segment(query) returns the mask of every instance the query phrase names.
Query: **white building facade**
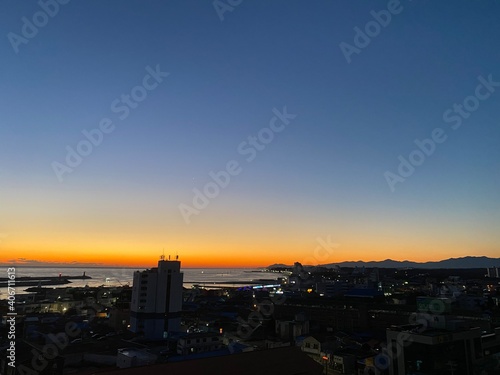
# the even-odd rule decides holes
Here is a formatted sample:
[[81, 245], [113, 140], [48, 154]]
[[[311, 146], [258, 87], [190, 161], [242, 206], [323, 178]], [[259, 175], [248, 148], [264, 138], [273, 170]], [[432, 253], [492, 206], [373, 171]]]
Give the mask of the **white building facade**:
[[180, 261], [165, 260], [162, 258], [158, 263], [158, 267], [142, 271], [138, 271], [134, 272], [134, 278], [131, 305], [130, 330], [136, 333], [143, 333], [146, 338], [151, 339], [159, 339], [166, 338], [169, 332], [176, 332], [180, 331], [181, 316], [182, 306], [183, 274], [180, 270]]

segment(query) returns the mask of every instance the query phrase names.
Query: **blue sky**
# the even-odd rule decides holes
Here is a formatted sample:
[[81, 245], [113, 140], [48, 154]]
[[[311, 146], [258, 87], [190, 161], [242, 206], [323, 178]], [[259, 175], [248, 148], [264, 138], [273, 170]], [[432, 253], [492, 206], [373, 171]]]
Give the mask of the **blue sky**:
[[[0, 47], [0, 156], [0, 203], [5, 208], [0, 221], [0, 232], [10, 233], [3, 245], [22, 256], [41, 251], [37, 244], [51, 240], [35, 230], [40, 219], [56, 237], [74, 235], [74, 240], [64, 240], [69, 248], [79, 237], [91, 238], [99, 232], [113, 232], [118, 239], [135, 229], [138, 238], [161, 232], [151, 251], [163, 242], [194, 252], [182, 238], [195, 237], [205, 244], [203, 226], [227, 237], [227, 217], [260, 240], [257, 245], [266, 247], [268, 232], [260, 225], [270, 217], [294, 221], [289, 231], [280, 227], [280, 235], [294, 238], [296, 230], [305, 229], [300, 236], [333, 235], [347, 251], [338, 258], [378, 258], [382, 239], [388, 239], [389, 255], [397, 254], [397, 243], [404, 243], [406, 258], [426, 258], [408, 243], [421, 236], [443, 244], [443, 258], [453, 253], [457, 243], [448, 241], [451, 234], [468, 243], [458, 252], [491, 255], [498, 251], [500, 164], [500, 87], [485, 100], [456, 131], [443, 121], [443, 113], [475, 92], [480, 75], [500, 82], [500, 49], [499, 2], [455, 2], [401, 1], [401, 10], [349, 64], [338, 45], [343, 42], [354, 45], [355, 26], [363, 30], [373, 18], [370, 12], [387, 9], [388, 2], [290, 1], [246, 1], [220, 19], [211, 1], [107, 1], [68, 2], [15, 54], [7, 35], [11, 32], [22, 35], [23, 16], [30, 20], [41, 7], [35, 2], [4, 1], [0, 19], [3, 41]], [[191, 202], [194, 188], [201, 189], [209, 180], [208, 172], [222, 169], [231, 158], [242, 162], [243, 172], [187, 226], [177, 205]], [[67, 146], [75, 147], [83, 138], [81, 131], [96, 128], [103, 117], [112, 118], [117, 128], [60, 183], [50, 164], [65, 159]], [[413, 140], [428, 138], [436, 127], [444, 128], [448, 137], [406, 181], [390, 189], [383, 172], [397, 172], [399, 154], [406, 158], [416, 147]], [[236, 151], [239, 144], [269, 124], [274, 108], [283, 109], [298, 116], [250, 164]], [[122, 121], [109, 109], [112, 102], [142, 82], [147, 65], [171, 74]], [[347, 252], [353, 237], [368, 238], [376, 234], [377, 256], [353, 241], [352, 252]], [[33, 233], [31, 243], [20, 239], [25, 232]], [[122, 231], [102, 223], [122, 223]], [[81, 227], [80, 219], [99, 224]]]

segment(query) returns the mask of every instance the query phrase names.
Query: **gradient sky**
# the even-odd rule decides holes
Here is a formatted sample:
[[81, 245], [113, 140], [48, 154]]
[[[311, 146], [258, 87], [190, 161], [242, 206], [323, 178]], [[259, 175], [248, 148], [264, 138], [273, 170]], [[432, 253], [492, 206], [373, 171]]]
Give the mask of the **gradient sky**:
[[[184, 267], [227, 266], [262, 266], [279, 262], [329, 263], [350, 260], [405, 259], [423, 261], [470, 255], [500, 256], [500, 86], [455, 130], [443, 120], [443, 113], [475, 92], [479, 75], [500, 82], [500, 2], [401, 1], [402, 10], [348, 63], [338, 44], [343, 42], [354, 45], [355, 26], [363, 29], [373, 18], [369, 11], [387, 9], [387, 1], [244, 1], [220, 19], [211, 1], [69, 1], [15, 53], [7, 35], [12, 32], [22, 36], [23, 16], [30, 20], [41, 9], [36, 1], [2, 1], [0, 59], [0, 263], [22, 258], [27, 262], [68, 262], [151, 266], [162, 252], [179, 255]], [[210, 179], [209, 172], [222, 170], [230, 159], [238, 161], [242, 171], [187, 225], [178, 209], [181, 203], [192, 205], [194, 187], [201, 190]], [[73, 148], [107, 116], [116, 128], [60, 183], [51, 165], [55, 161], [64, 163], [67, 145]], [[440, 126], [448, 137], [407, 179], [390, 190], [384, 172], [397, 173], [399, 154], [406, 158], [416, 147], [413, 140], [427, 138]], [[269, 125], [273, 108], [284, 109], [298, 116], [250, 163], [236, 150], [239, 144]], [[112, 102], [141, 83], [148, 66], [158, 66], [171, 74], [122, 120], [111, 109]], [[339, 244], [318, 258], [318, 239]]]

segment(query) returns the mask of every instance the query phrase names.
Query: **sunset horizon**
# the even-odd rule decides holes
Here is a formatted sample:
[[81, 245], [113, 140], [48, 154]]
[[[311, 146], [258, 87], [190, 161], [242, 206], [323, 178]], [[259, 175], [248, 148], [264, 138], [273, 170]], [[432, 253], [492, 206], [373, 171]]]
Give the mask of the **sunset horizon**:
[[[444, 258], [424, 259], [420, 260], [404, 258], [383, 257], [379, 258], [368, 258], [362, 259], [356, 258], [314, 263], [301, 262], [299, 258], [292, 260], [285, 261], [281, 260], [241, 264], [234, 263], [228, 264], [222, 263], [200, 263], [185, 261], [181, 253], [178, 257], [165, 255], [165, 259], [178, 260], [181, 262], [183, 268], [197, 268], [201, 269], [222, 268], [230, 269], [234, 268], [249, 269], [263, 269], [275, 264], [283, 264], [291, 267], [296, 261], [306, 266], [319, 266], [333, 264], [364, 262], [362, 263], [379, 262], [390, 260], [397, 262], [409, 262], [423, 264], [430, 262], [438, 262], [450, 259], [471, 258], [483, 258], [500, 259], [496, 254], [489, 255], [474, 255], [452, 256]], [[156, 267], [157, 262], [162, 258], [162, 254], [154, 258], [144, 262], [136, 263], [123, 263], [85, 262], [71, 261], [51, 260], [41, 261], [33, 259], [9, 259], [4, 261], [0, 259], [0, 267], [6, 267], [11, 266], [37, 268], [35, 267], [46, 268], [56, 267], [65, 268], [119, 268], [142, 269]]]
[[[313, 6], [278, 1], [270, 3], [243, 3], [231, 10], [185, 2], [143, 4], [134, 0], [127, 4], [59, 2], [47, 11], [37, 3], [15, 3], [5, 20], [2, 103], [1, 151], [5, 161], [0, 169], [1, 186], [0, 263], [23, 258], [37, 262], [152, 266], [161, 254], [179, 256], [184, 267], [260, 267], [275, 263], [321, 264], [357, 260], [407, 259], [419, 262], [467, 256], [491, 256], [500, 255], [499, 125], [500, 76], [495, 41], [497, 4], [449, 6], [445, 4], [393, 0], [379, 3], [324, 3]], [[456, 36], [464, 31], [472, 42], [466, 55]], [[47, 25], [39, 26], [46, 11]]]
[[453, 374], [457, 375], [500, 374], [500, 22], [500, 1], [456, 1], [402, 0], [354, 1], [134, 0], [112, 1], [31, 0], [3, 2], [0, 83], [0, 285], [0, 375], [132, 375], [197, 374], [212, 375]]

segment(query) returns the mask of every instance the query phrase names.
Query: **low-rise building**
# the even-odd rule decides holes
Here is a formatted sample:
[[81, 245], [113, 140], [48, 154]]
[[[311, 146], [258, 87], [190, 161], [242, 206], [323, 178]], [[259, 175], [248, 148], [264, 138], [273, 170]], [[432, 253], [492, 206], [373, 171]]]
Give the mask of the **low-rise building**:
[[189, 334], [183, 337], [179, 338], [177, 345], [177, 353], [180, 355], [186, 355], [205, 352], [215, 351], [221, 349], [223, 346], [222, 337], [220, 334], [207, 332], [205, 333], [199, 333]]
[[275, 331], [278, 336], [281, 340], [293, 342], [295, 338], [305, 335], [309, 334], [309, 321], [302, 312], [295, 315], [295, 320], [276, 320], [275, 327]]
[[[401, 327], [394, 327], [387, 330], [388, 354], [389, 371], [390, 375], [401, 375], [410, 373], [431, 374], [439, 374], [452, 373], [456, 375], [471, 375], [483, 372], [490, 374], [500, 357], [500, 328], [491, 334], [482, 334], [481, 328], [475, 328], [453, 331], [449, 330], [432, 328], [421, 331], [421, 327], [417, 325]], [[487, 369], [488, 365], [493, 367]]]
[[143, 349], [131, 348], [118, 349], [116, 361], [117, 367], [122, 368], [127, 368], [139, 366], [149, 365], [155, 363], [158, 357], [155, 355]]
[[307, 336], [302, 339], [301, 346], [301, 350], [306, 353], [317, 356], [320, 356], [321, 352], [321, 343], [318, 339], [311, 335], [312, 336]]

